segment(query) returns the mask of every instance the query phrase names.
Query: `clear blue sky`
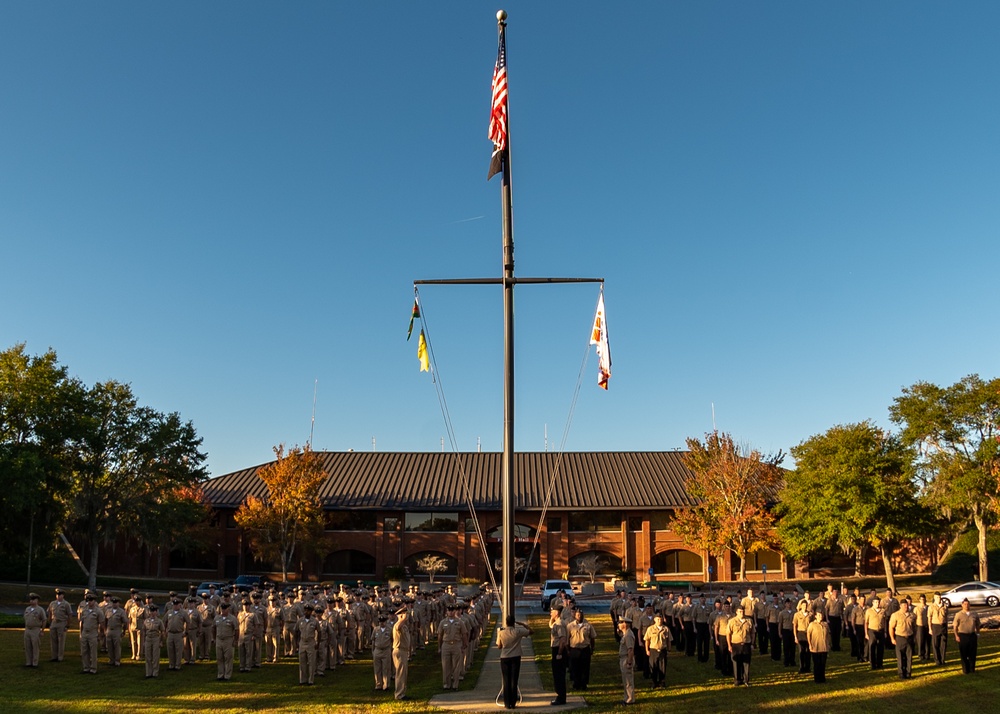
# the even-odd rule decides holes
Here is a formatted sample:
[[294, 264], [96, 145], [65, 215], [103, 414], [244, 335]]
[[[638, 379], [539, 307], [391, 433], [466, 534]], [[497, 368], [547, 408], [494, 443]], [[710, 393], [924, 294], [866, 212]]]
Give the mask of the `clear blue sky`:
[[[500, 275], [500, 181], [485, 182], [491, 146], [486, 136], [499, 3], [8, 2], [0, 32], [0, 348], [24, 341], [33, 354], [50, 348], [86, 383], [111, 378], [131, 383], [141, 402], [195, 422], [215, 476], [268, 460], [273, 444], [308, 440], [314, 381], [319, 379], [314, 448], [393, 451], [438, 450], [445, 429], [430, 378], [418, 372], [415, 339], [405, 342], [414, 279]], [[921, 379], [947, 385], [970, 373], [996, 377], [1000, 339], [996, 325], [1000, 167], [1000, 3], [896, 2], [507, 2], [517, 275], [604, 276], [614, 366], [610, 392], [598, 390], [592, 353], [566, 448], [573, 450], [674, 449], [711, 429], [713, 402], [718, 427], [766, 451], [785, 449], [836, 424], [871, 419], [887, 425], [887, 408], [903, 387]], [[517, 291], [517, 449], [542, 450], [545, 425], [555, 449], [566, 423], [597, 297], [597, 286], [521, 286]], [[501, 437], [501, 295], [498, 287], [427, 287], [420, 291], [460, 448], [499, 450]]]

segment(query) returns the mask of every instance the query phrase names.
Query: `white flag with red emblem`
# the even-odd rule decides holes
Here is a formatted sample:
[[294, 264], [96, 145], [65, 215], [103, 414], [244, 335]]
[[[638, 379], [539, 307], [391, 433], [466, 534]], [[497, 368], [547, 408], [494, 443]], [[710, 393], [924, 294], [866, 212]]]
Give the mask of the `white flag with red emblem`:
[[611, 360], [608, 336], [608, 329], [602, 287], [594, 320], [590, 343], [597, 346], [598, 364], [599, 371], [598, 380], [598, 385], [604, 389], [608, 390], [608, 383], [611, 376]]

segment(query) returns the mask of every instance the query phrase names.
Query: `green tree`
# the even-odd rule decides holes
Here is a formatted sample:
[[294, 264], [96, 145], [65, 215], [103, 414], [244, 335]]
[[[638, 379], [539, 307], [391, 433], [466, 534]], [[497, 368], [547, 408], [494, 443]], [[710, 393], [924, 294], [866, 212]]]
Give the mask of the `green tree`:
[[0, 555], [19, 556], [41, 544], [51, 544], [64, 525], [68, 513], [75, 453], [74, 446], [80, 435], [79, 418], [84, 388], [78, 381], [69, 377], [66, 368], [58, 364], [56, 353], [51, 350], [40, 356], [28, 355], [23, 343], [0, 352], [0, 510], [5, 516], [0, 522]]
[[177, 414], [164, 415], [150, 408], [139, 406], [129, 385], [113, 381], [96, 384], [88, 393], [84, 440], [81, 448], [74, 494], [72, 528], [85, 540], [89, 553], [87, 568], [90, 588], [96, 587], [100, 546], [124, 535], [152, 540], [163, 539], [163, 528], [173, 530], [184, 526], [177, 518], [164, 518], [169, 509], [176, 516], [177, 494], [202, 482], [208, 476], [204, 465], [205, 455], [198, 450], [202, 442], [190, 422], [182, 422]]
[[1000, 379], [985, 381], [975, 373], [946, 388], [926, 382], [918, 382], [904, 390], [890, 409], [890, 418], [902, 427], [902, 441], [916, 446], [919, 454], [919, 465], [927, 501], [947, 517], [973, 524], [978, 532], [979, 579], [988, 580], [986, 533], [996, 520], [994, 505], [997, 493], [996, 474], [1000, 460], [997, 427], [1000, 420]]
[[247, 532], [251, 547], [259, 559], [280, 561], [283, 581], [287, 581], [287, 576], [297, 552], [312, 550], [322, 555], [327, 546], [323, 526], [323, 510], [318, 491], [328, 477], [319, 459], [307, 443], [305, 448], [293, 447], [286, 452], [283, 444], [273, 448], [277, 460], [261, 468], [257, 475], [267, 487], [267, 496], [262, 499], [249, 494], [235, 514], [236, 523]]
[[683, 462], [694, 473], [685, 485], [688, 493], [698, 504], [678, 511], [673, 523], [674, 529], [687, 545], [719, 554], [731, 551], [741, 559], [739, 579], [746, 580], [746, 554], [770, 548], [774, 541], [773, 529], [774, 519], [771, 508], [781, 483], [783, 454], [765, 455], [758, 450], [736, 444], [731, 435], [712, 431], [706, 435], [704, 443], [694, 438], [687, 438], [688, 453], [683, 456]]
[[895, 589], [894, 571], [891, 557], [893, 549], [902, 539], [924, 535], [930, 520], [917, 499], [917, 488], [912, 477], [913, 454], [898, 438], [867, 422], [835, 426], [823, 434], [813, 436], [790, 450], [797, 463], [796, 469], [785, 474], [785, 485], [779, 495], [777, 531], [785, 552], [799, 559], [817, 551], [838, 549], [855, 557], [855, 574], [859, 576], [864, 552], [868, 546], [877, 548], [883, 560], [889, 587]]

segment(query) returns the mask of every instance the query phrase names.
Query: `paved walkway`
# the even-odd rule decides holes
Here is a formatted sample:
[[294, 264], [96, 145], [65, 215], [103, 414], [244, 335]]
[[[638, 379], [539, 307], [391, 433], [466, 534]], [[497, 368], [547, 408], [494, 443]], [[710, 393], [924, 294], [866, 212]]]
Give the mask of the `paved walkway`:
[[[443, 693], [431, 698], [429, 704], [446, 711], [467, 712], [494, 712], [503, 709], [503, 700], [500, 696], [502, 684], [499, 660], [500, 651], [495, 645], [495, 629], [475, 689], [463, 691]], [[561, 712], [586, 707], [583, 697], [567, 694], [567, 704], [555, 706], [549, 704], [556, 694], [543, 690], [531, 640], [525, 637], [522, 641], [522, 655], [519, 684], [522, 699], [517, 708], [532, 711]], [[542, 658], [543, 666], [548, 666], [547, 652]]]

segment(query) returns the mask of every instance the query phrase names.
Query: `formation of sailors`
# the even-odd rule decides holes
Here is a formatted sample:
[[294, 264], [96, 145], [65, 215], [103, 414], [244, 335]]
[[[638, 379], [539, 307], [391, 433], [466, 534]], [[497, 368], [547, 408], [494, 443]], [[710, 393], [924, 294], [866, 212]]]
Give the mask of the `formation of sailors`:
[[75, 610], [60, 588], [46, 609], [40, 605], [38, 595], [32, 592], [24, 616], [25, 667], [39, 667], [42, 630], [49, 628], [51, 662], [64, 661], [66, 634], [74, 617], [79, 625], [82, 674], [97, 674], [98, 652], [106, 652], [108, 665], [119, 668], [124, 647], [133, 661], [144, 661], [146, 678], [157, 678], [164, 648], [169, 671], [216, 658], [218, 681], [230, 681], [235, 665], [243, 674], [287, 657], [299, 659], [299, 684], [312, 685], [320, 677], [371, 649], [376, 690], [392, 690], [396, 699], [406, 699], [407, 662], [435, 638], [441, 655], [443, 688], [456, 690], [472, 664], [477, 645], [488, 622], [494, 596], [484, 591], [465, 601], [457, 599], [451, 587], [430, 591], [360, 587], [356, 588], [325, 586], [262, 590], [256, 586], [248, 592], [213, 585], [202, 594], [170, 592], [162, 611], [152, 595], [143, 595], [133, 588], [125, 602], [113, 594], [88, 592]]
[[[875, 589], [867, 594], [830, 585], [822, 592], [759, 594], [751, 587], [741, 599], [720, 590], [716, 596], [668, 593], [650, 598], [618, 591], [610, 604], [610, 614], [620, 648], [625, 633], [630, 633], [628, 656], [620, 649], [626, 704], [635, 700], [623, 666], [628, 663], [655, 687], [665, 686], [666, 653], [669, 649], [706, 663], [712, 660], [721, 677], [732, 677], [735, 686], [749, 686], [752, 651], [812, 676], [817, 683], [824, 682], [828, 652], [841, 650], [842, 640], [849, 639], [851, 656], [877, 670], [882, 667], [886, 647], [895, 650], [899, 678], [911, 678], [913, 658], [943, 666], [946, 662], [949, 612], [938, 593], [929, 604], [925, 595], [900, 597], [890, 589], [880, 597]], [[977, 637], [982, 623], [966, 601], [953, 621], [951, 634], [959, 645], [963, 673], [975, 672]], [[558, 608], [573, 600], [563, 592], [555, 598]]]

